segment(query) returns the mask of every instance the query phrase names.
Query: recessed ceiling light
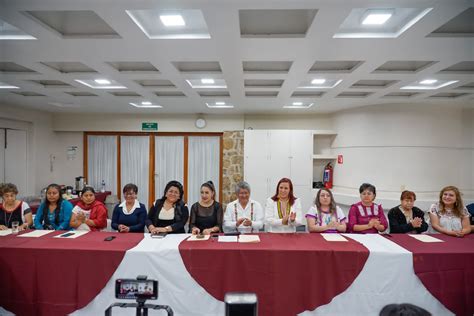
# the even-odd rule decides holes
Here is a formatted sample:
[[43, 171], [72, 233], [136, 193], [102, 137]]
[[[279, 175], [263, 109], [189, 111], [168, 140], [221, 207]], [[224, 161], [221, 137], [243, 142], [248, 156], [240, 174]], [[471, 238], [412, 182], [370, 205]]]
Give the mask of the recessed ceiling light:
[[234, 106], [229, 104], [224, 103], [226, 102], [218, 101], [220, 102], [211, 103], [207, 103], [206, 101], [206, 106], [209, 108], [219, 108], [223, 109], [228, 108], [234, 108]]
[[[303, 105], [303, 103], [301, 102], [293, 102], [293, 105], [287, 105], [283, 106], [283, 108], [292, 109], [307, 109], [313, 106], [314, 103], [311, 103]], [[299, 104], [294, 104], [296, 103], [301, 103]]]
[[313, 79], [311, 82], [311, 84], [323, 84], [327, 81], [324, 79]]
[[161, 14], [160, 19], [164, 25], [168, 27], [175, 26], [184, 26], [185, 24], [185, 22], [182, 16], [180, 15], [162, 15]]
[[216, 105], [225, 105], [225, 102], [216, 102]]
[[0, 82], [0, 89], [19, 89], [19, 87]]
[[161, 105], [151, 104], [151, 101], [150, 104], [146, 104], [146, 105], [142, 103], [140, 104], [132, 103], [128, 103], [131, 105], [138, 108], [162, 108], [162, 106]]
[[152, 102], [146, 101], [141, 102], [142, 105], [152, 105]]
[[427, 84], [427, 85], [436, 83], [438, 80], [430, 79], [426, 79], [428, 80], [424, 80], [420, 81], [420, 84]]
[[393, 10], [368, 10], [362, 22], [363, 25], [381, 25], [385, 23], [390, 19], [393, 14]]
[[107, 85], [112, 83], [109, 80], [105, 79], [95, 79], [94, 81], [98, 84]]
[[201, 83], [204, 84], [214, 84], [215, 82], [215, 80], [214, 79], [206, 78], [208, 79], [204, 78], [206, 79], [201, 79]]

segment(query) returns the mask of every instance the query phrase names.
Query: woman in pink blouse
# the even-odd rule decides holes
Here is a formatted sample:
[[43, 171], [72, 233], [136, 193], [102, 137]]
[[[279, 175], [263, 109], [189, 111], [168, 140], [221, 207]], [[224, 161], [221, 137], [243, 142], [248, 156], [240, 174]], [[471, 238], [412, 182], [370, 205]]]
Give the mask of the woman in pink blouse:
[[376, 196], [376, 188], [372, 184], [364, 183], [360, 186], [359, 190], [361, 201], [352, 205], [349, 211], [349, 231], [353, 233], [376, 233], [385, 231], [388, 225], [382, 206], [373, 202]]

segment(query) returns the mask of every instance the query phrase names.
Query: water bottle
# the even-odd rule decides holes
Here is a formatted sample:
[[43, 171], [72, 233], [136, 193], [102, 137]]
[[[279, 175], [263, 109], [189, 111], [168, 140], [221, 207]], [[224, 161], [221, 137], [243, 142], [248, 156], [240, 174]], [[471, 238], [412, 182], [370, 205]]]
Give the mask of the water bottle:
[[106, 187], [105, 180], [102, 180], [101, 185], [101, 191], [103, 194], [106, 190]]

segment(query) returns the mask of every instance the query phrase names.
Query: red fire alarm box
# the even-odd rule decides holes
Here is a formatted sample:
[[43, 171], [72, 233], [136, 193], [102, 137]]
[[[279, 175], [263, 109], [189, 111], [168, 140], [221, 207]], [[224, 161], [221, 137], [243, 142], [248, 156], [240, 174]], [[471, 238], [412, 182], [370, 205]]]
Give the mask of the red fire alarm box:
[[338, 155], [338, 156], [337, 160], [338, 164], [343, 164], [343, 155]]

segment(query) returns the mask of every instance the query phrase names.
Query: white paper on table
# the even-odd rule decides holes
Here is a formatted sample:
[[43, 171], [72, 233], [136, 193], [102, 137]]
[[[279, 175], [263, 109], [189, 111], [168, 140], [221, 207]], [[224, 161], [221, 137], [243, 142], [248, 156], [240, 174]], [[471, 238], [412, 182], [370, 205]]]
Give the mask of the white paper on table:
[[[54, 238], [71, 239], [73, 239], [79, 237], [88, 233], [90, 232], [88, 231], [68, 231], [70, 232], [66, 232], [60, 235], [54, 236]], [[74, 234], [66, 237], [61, 237], [62, 235], [69, 234], [69, 233]]]
[[239, 236], [239, 240], [237, 240], [241, 243], [253, 243], [260, 242], [260, 239], [258, 235], [246, 235], [244, 234]]
[[218, 238], [218, 242], [238, 242], [238, 236], [219, 236]]
[[0, 230], [0, 236], [6, 236], [12, 234], [12, 229], [8, 229], [4, 230]]
[[321, 233], [322, 237], [327, 241], [347, 242], [348, 240], [341, 235], [340, 234], [330, 233]]
[[444, 242], [444, 241], [428, 235], [414, 235], [410, 234], [408, 235], [420, 241], [428, 243], [437, 242]]
[[32, 237], [37, 238], [53, 232], [55, 232], [52, 230], [35, 230], [18, 236], [19, 237]]
[[205, 235], [201, 238], [197, 238], [198, 235], [194, 235], [190, 236], [187, 240], [188, 241], [202, 241], [209, 240], [210, 236], [211, 235]]

